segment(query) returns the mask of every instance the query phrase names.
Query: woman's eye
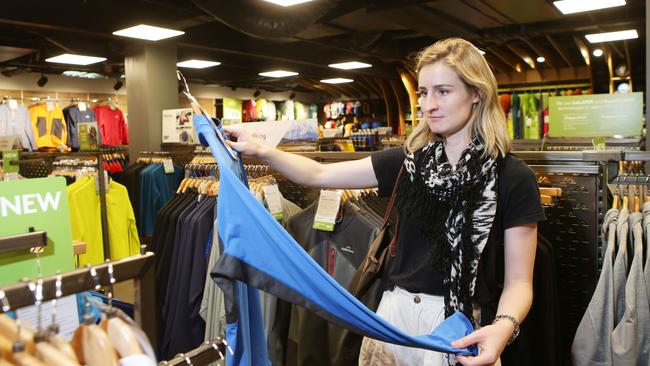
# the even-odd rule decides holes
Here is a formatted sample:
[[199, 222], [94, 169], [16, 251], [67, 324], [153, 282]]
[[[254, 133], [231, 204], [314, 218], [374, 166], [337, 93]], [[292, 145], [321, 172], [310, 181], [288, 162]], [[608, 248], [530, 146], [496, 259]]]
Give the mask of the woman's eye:
[[442, 95], [446, 95], [450, 92], [449, 91], [445, 89], [441, 89], [440, 91], [439, 89], [439, 94]]

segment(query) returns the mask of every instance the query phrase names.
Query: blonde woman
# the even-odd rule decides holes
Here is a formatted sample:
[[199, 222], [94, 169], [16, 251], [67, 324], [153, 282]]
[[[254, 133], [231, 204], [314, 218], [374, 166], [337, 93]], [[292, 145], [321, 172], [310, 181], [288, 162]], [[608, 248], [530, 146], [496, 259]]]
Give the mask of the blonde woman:
[[[484, 326], [452, 344], [457, 347], [478, 346], [481, 353], [476, 357], [450, 356], [430, 351], [393, 345], [365, 338], [361, 346], [360, 365], [494, 365], [505, 347], [515, 336], [532, 303], [532, 278], [536, 245], [537, 223], [544, 219], [534, 174], [522, 161], [509, 154], [510, 144], [504, 115], [497, 100], [497, 84], [488, 64], [475, 46], [462, 39], [452, 38], [437, 42], [422, 51], [417, 59], [418, 86], [425, 123], [420, 123], [406, 142], [406, 147], [380, 151], [362, 160], [325, 164], [257, 144], [242, 130], [233, 127], [225, 130], [238, 141], [229, 143], [234, 149], [262, 160], [294, 182], [305, 186], [348, 189], [378, 187], [381, 195], [388, 195], [397, 183], [396, 207], [399, 211], [398, 243], [397, 254], [391, 260], [387, 276], [388, 288], [383, 294], [377, 314], [407, 334], [418, 335], [430, 332], [447, 316], [460, 311]], [[503, 287], [494, 319], [474, 318], [475, 290], [482, 254], [500, 245], [504, 247], [504, 270]]]

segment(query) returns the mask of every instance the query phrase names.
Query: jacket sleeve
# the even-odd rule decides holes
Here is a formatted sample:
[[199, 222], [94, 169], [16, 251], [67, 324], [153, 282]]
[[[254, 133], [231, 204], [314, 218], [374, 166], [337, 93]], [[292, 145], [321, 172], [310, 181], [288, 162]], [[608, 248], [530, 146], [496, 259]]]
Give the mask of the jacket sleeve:
[[120, 123], [121, 133], [120, 137], [122, 146], [123, 145], [128, 145], [128, 127], [125, 120], [123, 113], [122, 111], [120, 114]]

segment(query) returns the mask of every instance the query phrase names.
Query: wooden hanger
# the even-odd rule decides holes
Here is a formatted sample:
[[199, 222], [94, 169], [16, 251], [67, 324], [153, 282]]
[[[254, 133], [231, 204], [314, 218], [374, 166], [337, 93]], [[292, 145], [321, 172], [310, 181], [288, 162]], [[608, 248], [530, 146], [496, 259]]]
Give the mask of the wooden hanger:
[[612, 208], [617, 209], [619, 209], [620, 198], [619, 195], [619, 186], [617, 186], [614, 194], [612, 204]]
[[[15, 321], [7, 316], [6, 314], [0, 314], [0, 335], [12, 342], [17, 339], [18, 335], [18, 327]], [[23, 323], [22, 322], [20, 332], [20, 340], [25, 343], [26, 348], [27, 352], [32, 353], [34, 352], [34, 343], [33, 339], [34, 333], [33, 329], [29, 326]]]
[[35, 343], [36, 353], [36, 357], [40, 360], [45, 364], [49, 366], [79, 366], [78, 362], [67, 357], [63, 352], [59, 351], [57, 347], [47, 341], [43, 340]]
[[120, 357], [121, 358], [133, 355], [142, 354], [144, 353], [131, 329], [123, 320], [116, 316], [107, 315], [101, 322], [100, 326], [106, 333], [110, 341]]
[[635, 186], [635, 194], [633, 200], [633, 212], [640, 212], [641, 210], [641, 206], [639, 192], [639, 187], [637, 186]]

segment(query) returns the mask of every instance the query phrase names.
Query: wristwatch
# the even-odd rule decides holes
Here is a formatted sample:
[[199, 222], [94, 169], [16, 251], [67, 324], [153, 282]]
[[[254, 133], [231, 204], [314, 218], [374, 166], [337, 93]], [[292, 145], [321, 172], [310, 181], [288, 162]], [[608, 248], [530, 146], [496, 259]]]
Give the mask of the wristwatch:
[[515, 327], [514, 331], [512, 335], [508, 341], [507, 345], [510, 345], [518, 336], [520, 332], [520, 328], [519, 324], [516, 319], [512, 316], [503, 314], [504, 315], [497, 315], [494, 319], [492, 323], [493, 324], [500, 320], [507, 320], [513, 323], [514, 327]]

